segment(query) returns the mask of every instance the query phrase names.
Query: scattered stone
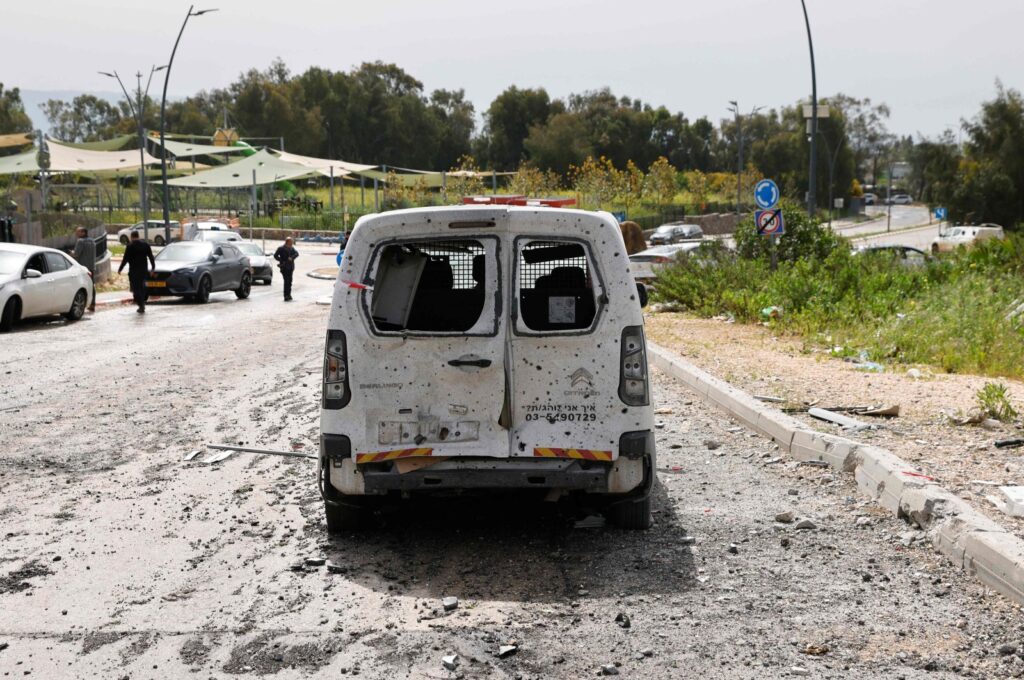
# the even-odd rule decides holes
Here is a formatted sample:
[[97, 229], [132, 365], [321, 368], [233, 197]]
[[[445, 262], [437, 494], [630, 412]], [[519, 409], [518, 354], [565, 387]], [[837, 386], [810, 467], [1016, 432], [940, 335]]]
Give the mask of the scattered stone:
[[5, 650], [9, 647], [9, 643], [7, 642], [0, 642], [0, 651], [4, 651]]
[[600, 675], [606, 676], [619, 675], [619, 670], [615, 664], [605, 664], [600, 667]]
[[707, 449], [711, 450], [715, 450], [721, 447], [721, 443], [715, 440], [710, 439], [704, 440], [703, 444], [705, 445]]
[[631, 622], [630, 618], [627, 614], [619, 612], [615, 618], [615, 623], [619, 625], [622, 629], [627, 629], [631, 627]]
[[781, 547], [785, 548], [789, 547], [791, 542], [789, 538], [788, 537], [785, 537], [781, 538], [780, 543]]
[[795, 518], [794, 512], [790, 511], [779, 512], [775, 517], [775, 521], [786, 524], [792, 523]]
[[923, 377], [922, 373], [919, 369], [915, 368], [907, 369], [906, 375], [910, 378], [915, 379], [919, 379]]
[[519, 649], [517, 645], [503, 645], [499, 647], [498, 654], [499, 658], [506, 658], [516, 653]]
[[459, 601], [457, 597], [450, 596], [442, 598], [442, 604], [444, 611], [453, 611], [459, 607]]
[[332, 561], [328, 561], [326, 564], [327, 571], [330, 573], [344, 573], [347, 569], [342, 565]]
[[290, 564], [289, 569], [295, 572], [300, 572], [304, 571], [305, 566], [305, 562], [300, 560], [301, 561], [296, 561]]
[[649, 648], [644, 648], [646, 649], [641, 650], [641, 654], [645, 657], [653, 657], [655, 653], [654, 650]]
[[855, 524], [857, 526], [868, 526], [872, 524], [872, 518], [865, 516], [861, 516], [856, 519]]
[[788, 495], [793, 496], [797, 496], [799, 493], [798, 489], [792, 488], [787, 491]]
[[63, 556], [57, 555], [55, 556], [54, 556], [52, 561], [54, 562], [58, 562], [61, 561], [62, 557]]
[[738, 554], [739, 550], [737, 544], [733, 543], [731, 543], [728, 548], [728, 552], [731, 554]]
[[660, 407], [655, 409], [654, 413], [657, 415], [672, 415], [674, 412], [672, 408], [668, 407]]
[[830, 649], [827, 645], [823, 644], [818, 645], [816, 644], [808, 644], [802, 651], [802, 653], [812, 656], [822, 656], [828, 653]]
[[817, 525], [809, 519], [803, 519], [794, 526], [798, 530], [813, 530], [817, 529]]
[[312, 567], [318, 567], [322, 566], [326, 563], [326, 559], [321, 557], [307, 557], [305, 560], [305, 565]]
[[1016, 643], [1008, 642], [999, 645], [997, 649], [998, 653], [1002, 656], [1007, 656], [1015, 654], [1017, 652], [1018, 646]]
[[696, 537], [690, 536], [684, 536], [680, 541], [682, 545], [694, 545], [696, 542]]
[[810, 671], [807, 668], [799, 666], [795, 666], [790, 668], [790, 674], [798, 676], [806, 676], [810, 675]]
[[448, 670], [452, 671], [456, 670], [458, 663], [458, 656], [454, 654], [442, 657], [442, 663], [444, 667]]

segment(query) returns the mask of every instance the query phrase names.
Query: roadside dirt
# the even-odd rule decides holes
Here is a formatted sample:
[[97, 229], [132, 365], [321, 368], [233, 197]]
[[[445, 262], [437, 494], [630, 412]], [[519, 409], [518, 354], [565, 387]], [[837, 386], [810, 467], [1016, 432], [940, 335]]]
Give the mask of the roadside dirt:
[[[655, 527], [645, 533], [576, 527], [589, 513], [586, 503], [545, 504], [534, 498], [503, 495], [411, 501], [394, 507], [368, 531], [328, 537], [310, 461], [237, 454], [221, 463], [207, 464], [208, 452], [184, 462], [183, 456], [209, 442], [315, 451], [325, 308], [312, 304], [328, 285], [299, 275], [293, 304], [280, 302], [280, 289], [257, 290], [247, 302], [223, 295], [204, 307], [156, 302], [142, 319], [126, 308], [103, 311], [78, 324], [34, 324], [5, 337], [0, 349], [0, 519], [0, 672], [6, 676], [146, 678], [174, 677], [573, 678], [596, 675], [608, 663], [628, 678], [754, 678], [799, 676], [858, 678], [1010, 677], [1024, 671], [1024, 658], [999, 647], [1018, 644], [1024, 620], [1018, 608], [982, 588], [920, 543], [903, 544], [907, 528], [858, 495], [849, 479], [780, 459], [775, 447], [692, 399], [683, 388], [656, 375], [660, 481], [655, 490]], [[774, 519], [785, 510], [815, 525], [803, 531]], [[442, 597], [459, 597], [456, 610], [444, 612]], [[454, 672], [442, 666], [448, 654], [458, 655]]]
[[[882, 374], [856, 369], [853, 364], [804, 345], [799, 337], [777, 335], [766, 328], [710, 319], [694, 319], [678, 313], [660, 313], [647, 316], [648, 337], [707, 371], [752, 394], [784, 398], [790, 407], [812, 402], [821, 407], [899, 404], [901, 416], [892, 420], [855, 416], [860, 420], [878, 427], [848, 436], [887, 448], [915, 466], [917, 471], [930, 476], [1009, 529], [1024, 537], [1024, 520], [1008, 516], [997, 509], [987, 497], [998, 495], [998, 485], [1024, 485], [1024, 449], [997, 449], [992, 445], [995, 440], [1024, 437], [1024, 431], [1008, 423], [987, 428], [976, 425], [952, 425], [949, 415], [966, 414], [977, 405], [975, 394], [988, 381], [1004, 382], [1017, 409], [1024, 412], [1024, 385], [1021, 381], [939, 373], [927, 366], [887, 366]], [[793, 415], [819, 431], [843, 435], [838, 427], [798, 413]]]

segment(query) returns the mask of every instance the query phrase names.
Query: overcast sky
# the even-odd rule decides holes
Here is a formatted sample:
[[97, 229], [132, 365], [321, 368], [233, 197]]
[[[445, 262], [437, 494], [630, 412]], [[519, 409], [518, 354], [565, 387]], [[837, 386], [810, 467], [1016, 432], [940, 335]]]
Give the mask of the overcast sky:
[[[480, 112], [507, 86], [545, 87], [553, 97], [608, 86], [615, 92], [698, 117], [724, 118], [728, 100], [739, 99], [742, 108], [785, 105], [810, 95], [810, 72], [806, 37], [799, 0], [579, 0], [322, 2], [303, 0], [210, 0], [221, 11], [189, 20], [168, 87], [172, 97], [229, 84], [243, 69], [266, 66], [279, 55], [295, 73], [313, 65], [340, 70], [374, 59], [396, 63], [423, 82], [426, 90], [463, 88]], [[994, 94], [996, 78], [1011, 88], [1024, 89], [1024, 0], [807, 0], [816, 50], [819, 97], [839, 92], [890, 104], [894, 133], [934, 135], [976, 114], [980, 103]], [[95, 71], [117, 69], [123, 76], [166, 61], [188, 4], [172, 0], [37, 0], [3, 3], [0, 82], [27, 90], [112, 91], [114, 83]], [[151, 91], [159, 94], [159, 75]]]

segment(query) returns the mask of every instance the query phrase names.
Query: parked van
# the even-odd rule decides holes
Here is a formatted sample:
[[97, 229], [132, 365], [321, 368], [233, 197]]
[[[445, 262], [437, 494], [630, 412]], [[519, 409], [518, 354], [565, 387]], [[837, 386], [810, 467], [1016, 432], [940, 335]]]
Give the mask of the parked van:
[[973, 226], [964, 225], [955, 227], [932, 241], [931, 248], [932, 253], [949, 252], [955, 250], [960, 246], [969, 247], [979, 242], [991, 239], [1001, 239], [1006, 237], [1002, 226], [986, 223], [981, 225]]
[[350, 236], [336, 282], [326, 338], [318, 477], [330, 533], [358, 525], [370, 499], [426, 492], [499, 489], [544, 489], [551, 499], [570, 491], [596, 495], [612, 523], [637, 530], [650, 526], [650, 490], [655, 476], [653, 423], [640, 294], [630, 272], [623, 239], [614, 218], [606, 213], [538, 207], [463, 206], [403, 210], [361, 217]]

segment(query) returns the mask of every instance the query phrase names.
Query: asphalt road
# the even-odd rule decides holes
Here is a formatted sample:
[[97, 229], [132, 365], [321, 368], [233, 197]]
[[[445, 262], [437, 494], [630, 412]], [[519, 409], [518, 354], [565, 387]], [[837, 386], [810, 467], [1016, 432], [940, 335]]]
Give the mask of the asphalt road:
[[[409, 502], [392, 509], [371, 530], [335, 538], [326, 535], [311, 461], [239, 454], [214, 465], [182, 458], [208, 441], [315, 451], [326, 308], [313, 303], [331, 284], [299, 276], [293, 303], [281, 302], [279, 284], [244, 301], [222, 293], [205, 306], [158, 302], [145, 317], [126, 307], [100, 311], [77, 323], [27, 323], [0, 343], [0, 674], [52, 678], [165, 678], [169, 677], [576, 678], [596, 675], [604, 663], [633, 678], [902, 678], [1003, 677], [1024, 671], [1024, 660], [998, 647], [1019, 644], [1024, 623], [1019, 610], [946, 564], [924, 544], [907, 545], [910, 529], [859, 496], [849, 479], [780, 459], [774, 445], [740, 429], [659, 375], [655, 382], [660, 460], [654, 528], [644, 533], [575, 525], [590, 514], [586, 502], [545, 504], [533, 497], [502, 495]], [[814, 529], [774, 521], [785, 510], [812, 521]], [[329, 265], [331, 258], [309, 252], [299, 268]], [[337, 567], [296, 565], [308, 558], [331, 560]], [[459, 597], [458, 609], [445, 614], [440, 599]], [[447, 654], [458, 655], [456, 672], [441, 665]], [[499, 647], [509, 644], [517, 650], [499, 659]]]

